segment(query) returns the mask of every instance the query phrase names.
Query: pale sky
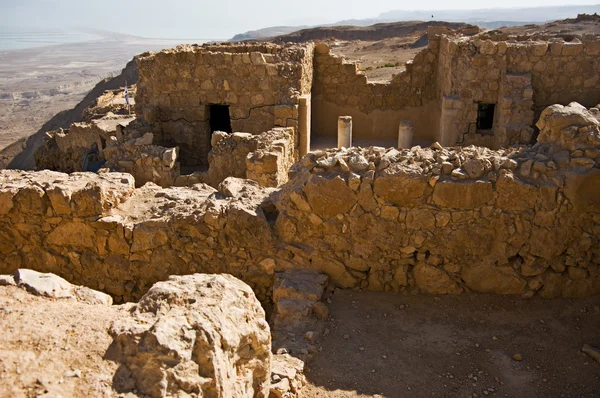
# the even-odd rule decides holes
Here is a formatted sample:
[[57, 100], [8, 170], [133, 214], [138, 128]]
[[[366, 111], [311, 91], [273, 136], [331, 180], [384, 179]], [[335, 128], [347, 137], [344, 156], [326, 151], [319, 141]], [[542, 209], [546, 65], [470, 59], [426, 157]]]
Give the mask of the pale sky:
[[583, 5], [600, 4], [600, 0], [484, 0], [436, 0], [414, 1], [378, 0], [217, 0], [210, 1], [204, 0], [0, 0], [0, 26], [54, 27], [59, 26], [84, 26], [155, 38], [187, 38], [224, 39], [245, 31], [280, 25], [312, 25], [330, 23], [342, 20], [373, 18], [384, 12], [394, 10], [438, 10], [496, 8], [549, 6], [556, 5]]

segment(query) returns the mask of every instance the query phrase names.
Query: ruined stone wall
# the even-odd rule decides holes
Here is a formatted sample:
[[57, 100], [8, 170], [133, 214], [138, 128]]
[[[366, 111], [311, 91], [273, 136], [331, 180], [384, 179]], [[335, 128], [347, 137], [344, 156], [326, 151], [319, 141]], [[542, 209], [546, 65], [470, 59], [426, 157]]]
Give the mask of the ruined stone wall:
[[140, 75], [136, 100], [136, 111], [151, 123], [157, 142], [164, 146], [180, 146], [182, 165], [207, 164], [211, 141], [210, 120], [210, 105], [228, 105], [232, 131], [258, 134], [276, 127], [298, 127], [298, 97], [309, 92], [312, 84], [312, 43], [301, 46], [280, 46], [266, 44], [262, 45], [183, 46], [161, 52], [143, 54], [137, 58]]
[[212, 150], [209, 155], [209, 161], [210, 165], [205, 182], [212, 186], [216, 187], [228, 177], [246, 178], [255, 181], [264, 187], [277, 187], [288, 181], [287, 172], [294, 162], [294, 128], [278, 128], [271, 131], [256, 135], [245, 133], [238, 133], [228, 134], [220, 133], [213, 135]]
[[[558, 37], [549, 41], [492, 41], [484, 34], [474, 40], [443, 37], [441, 42], [438, 76], [444, 76], [444, 80], [440, 86], [442, 113], [440, 124], [440, 142], [445, 145], [466, 145], [475, 144], [496, 148], [519, 144], [531, 143], [535, 136], [533, 127], [535, 119], [546, 106], [557, 103], [566, 104], [575, 101], [589, 107], [600, 103], [600, 39], [593, 37], [582, 37], [583, 41], [566, 42]], [[477, 103], [496, 104], [494, 127], [489, 131], [477, 131]]]
[[150, 184], [135, 190], [133, 178], [129, 174], [111, 173], [103, 174], [81, 173], [67, 174], [45, 171], [39, 172], [0, 171], [0, 272], [7, 273], [24, 266], [37, 270], [54, 273], [74, 282], [111, 294], [117, 302], [139, 299], [152, 284], [171, 275], [188, 274], [199, 272], [235, 274], [252, 287], [263, 302], [270, 293], [274, 263], [263, 260], [276, 254], [273, 237], [260, 205], [269, 193], [253, 185], [237, 189], [227, 186], [222, 190], [237, 197], [215, 196], [216, 190], [199, 184], [193, 188], [163, 188]]
[[153, 137], [152, 133], [146, 133], [144, 136], [136, 138], [130, 136], [121, 146], [116, 139], [109, 140], [107, 147], [103, 150], [106, 163], [102, 166], [116, 172], [128, 173], [134, 176], [136, 187], [140, 187], [148, 182], [152, 182], [163, 187], [168, 187], [174, 185], [177, 178], [180, 174], [180, 167], [177, 161], [179, 148], [169, 148], [153, 145]]
[[569, 106], [552, 106], [541, 114], [539, 143], [535, 145], [494, 151], [486, 148], [444, 148], [438, 145], [425, 149], [399, 150], [379, 148], [311, 152], [291, 169], [291, 180], [279, 189], [259, 187], [256, 182], [227, 178], [217, 191], [203, 184], [181, 188], [162, 188], [149, 184], [136, 190], [130, 175], [114, 173], [104, 174], [0, 171], [0, 273], [9, 273], [23, 266], [63, 276], [70, 281], [110, 293], [118, 301], [138, 299], [152, 284], [173, 274], [206, 273], [229, 273], [247, 282], [263, 302], [269, 303], [274, 272], [292, 268], [310, 268], [326, 272], [337, 287], [451, 295], [467, 291], [549, 297], [583, 297], [600, 292], [600, 110]]
[[62, 129], [47, 133], [44, 145], [37, 150], [35, 154], [36, 169], [40, 170], [44, 169], [65, 172], [78, 172], [83, 170], [83, 158], [92, 148], [96, 148], [98, 160], [104, 160], [103, 150], [112, 136], [116, 137], [118, 141], [122, 141], [122, 127], [131, 122], [132, 118], [125, 116], [112, 116], [102, 119], [94, 120], [88, 123], [73, 123], [67, 131]]
[[325, 44], [318, 44], [315, 53], [315, 77], [312, 94], [312, 136], [336, 136], [338, 116], [353, 116], [353, 137], [357, 139], [397, 139], [400, 120], [413, 120], [415, 141], [434, 142], [439, 120], [439, 104], [436, 84], [437, 60], [440, 38], [432, 35], [427, 48], [415, 56], [414, 60], [406, 64], [406, 71], [395, 76], [391, 82], [368, 82], [366, 75], [358, 70], [358, 64], [348, 63], [343, 57], [332, 55]]
[[573, 114], [569, 108], [557, 107], [542, 115], [540, 143], [533, 147], [495, 151], [476, 147], [446, 149], [438, 146], [428, 149], [402, 150], [375, 148], [360, 150], [317, 152], [308, 155], [293, 169], [295, 176], [284, 188], [275, 229], [279, 241], [287, 244], [289, 266], [314, 267], [327, 273], [338, 286], [391, 291], [418, 291], [436, 294], [459, 293], [466, 290], [489, 293], [576, 297], [600, 293], [600, 134], [598, 121], [588, 124], [593, 118], [587, 111]]

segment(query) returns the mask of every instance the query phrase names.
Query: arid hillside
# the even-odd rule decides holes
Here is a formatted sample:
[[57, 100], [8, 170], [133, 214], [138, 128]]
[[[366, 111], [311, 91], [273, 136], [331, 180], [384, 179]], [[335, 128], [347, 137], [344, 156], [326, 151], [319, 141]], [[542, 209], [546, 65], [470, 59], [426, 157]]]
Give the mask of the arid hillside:
[[582, 14], [574, 18], [566, 19], [538, 25], [533, 24], [522, 26], [503, 27], [494, 31], [501, 33], [515, 35], [583, 35], [587, 34], [600, 35], [600, 15], [596, 14], [590, 15]]

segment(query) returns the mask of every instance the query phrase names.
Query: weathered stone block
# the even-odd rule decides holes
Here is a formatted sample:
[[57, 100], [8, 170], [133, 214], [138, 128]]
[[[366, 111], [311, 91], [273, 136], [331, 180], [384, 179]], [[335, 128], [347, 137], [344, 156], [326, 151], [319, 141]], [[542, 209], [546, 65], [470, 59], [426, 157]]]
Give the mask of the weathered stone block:
[[397, 167], [401, 165], [395, 165], [383, 171], [379, 177], [375, 179], [374, 186], [374, 192], [385, 200], [400, 206], [404, 206], [413, 205], [422, 202], [424, 194], [430, 190], [428, 182], [424, 177], [421, 172], [409, 167]]
[[520, 277], [512, 267], [499, 267], [491, 265], [481, 265], [464, 266], [461, 271], [461, 277], [465, 282], [466, 286], [475, 291], [483, 293], [510, 294], [521, 294], [527, 285], [526, 281]]
[[317, 175], [311, 175], [306, 185], [305, 190], [310, 206], [317, 215], [322, 218], [327, 219], [336, 215], [348, 212], [357, 201], [357, 197], [353, 190], [346, 184], [345, 180], [338, 176], [331, 179]]
[[462, 209], [471, 209], [480, 207], [484, 205], [488, 202], [493, 199], [494, 194], [492, 184], [488, 181], [467, 181], [463, 182], [445, 181], [440, 181], [435, 186], [433, 194], [433, 202], [438, 205], [446, 207]]

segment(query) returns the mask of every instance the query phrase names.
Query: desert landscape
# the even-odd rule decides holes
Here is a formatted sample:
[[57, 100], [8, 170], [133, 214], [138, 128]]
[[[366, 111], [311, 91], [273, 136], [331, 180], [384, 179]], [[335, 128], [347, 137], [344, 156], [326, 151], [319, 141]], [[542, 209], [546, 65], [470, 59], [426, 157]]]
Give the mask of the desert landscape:
[[[255, 397], [259, 398], [534, 397], [598, 397], [600, 382], [600, 16], [592, 13], [540, 24], [520, 23], [500, 28], [497, 20], [455, 22], [455, 11], [439, 11], [452, 21], [387, 21], [394, 12], [383, 13], [376, 20], [293, 29], [283, 26], [247, 32], [228, 42], [162, 40], [102, 32], [98, 40], [0, 52], [0, 380], [0, 397]], [[522, 9], [524, 19], [535, 15], [534, 9]], [[473, 18], [487, 15], [485, 10], [473, 10]]]
[[[78, 119], [60, 113], [75, 108], [97, 84], [104, 80], [109, 80], [119, 76], [126, 65], [135, 55], [147, 51], [158, 50], [180, 44], [182, 40], [154, 40], [125, 35], [113, 34], [90, 42], [61, 44], [24, 49], [0, 51], [0, 165], [3, 169], [8, 166], [12, 159], [26, 147], [27, 138], [37, 132], [42, 133], [61, 127], [66, 128]], [[13, 168], [33, 168], [32, 157], [29, 164], [15, 164]], [[102, 91], [120, 87], [112, 85], [104, 86]], [[126, 80], [116, 82], [123, 88]], [[101, 91], [93, 96], [100, 96]]]

